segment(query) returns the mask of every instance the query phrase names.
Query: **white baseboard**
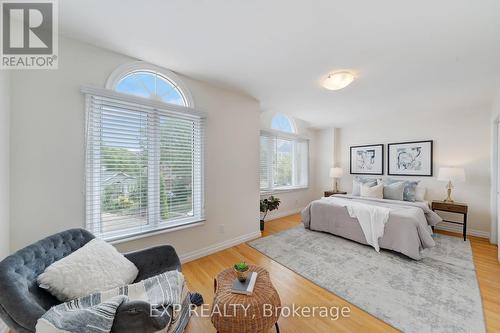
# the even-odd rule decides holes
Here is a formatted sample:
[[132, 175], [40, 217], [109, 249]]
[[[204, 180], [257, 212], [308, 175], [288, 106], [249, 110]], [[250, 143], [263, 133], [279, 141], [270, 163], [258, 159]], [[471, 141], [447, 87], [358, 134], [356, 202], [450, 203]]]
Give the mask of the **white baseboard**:
[[257, 231], [231, 239], [218, 243], [212, 245], [207, 247], [190, 252], [180, 255], [181, 263], [184, 263], [195, 260], [202, 257], [207, 256], [213, 253], [221, 251], [226, 249], [246, 242], [261, 237], [261, 232], [257, 230]]
[[293, 210], [281, 211], [279, 210], [275, 213], [271, 213], [266, 217], [266, 221], [269, 221], [284, 217], [297, 214], [300, 213], [303, 208], [302, 208], [291, 209]]
[[0, 333], [8, 333], [9, 329], [5, 323], [0, 319]]
[[[442, 222], [435, 227], [435, 229], [442, 230], [459, 233], [462, 234], [464, 228], [460, 225], [451, 224], [444, 222]], [[483, 231], [472, 229], [468, 229], [467, 231], [467, 235], [469, 235], [482, 238], [488, 238], [489, 240], [490, 234], [491, 233]]]

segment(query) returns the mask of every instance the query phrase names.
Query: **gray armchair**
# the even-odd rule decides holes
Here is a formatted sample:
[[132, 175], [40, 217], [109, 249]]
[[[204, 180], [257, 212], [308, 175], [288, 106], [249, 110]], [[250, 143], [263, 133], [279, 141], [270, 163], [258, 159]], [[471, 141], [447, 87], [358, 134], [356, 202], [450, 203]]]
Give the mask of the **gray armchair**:
[[[77, 250], [95, 237], [84, 229], [72, 229], [48, 237], [18, 251], [0, 262], [0, 316], [7, 325], [16, 333], [33, 333], [38, 319], [51, 307], [60, 303], [56, 298], [46, 291], [38, 287], [36, 279], [48, 266]], [[113, 333], [154, 332], [164, 329], [170, 320], [171, 312], [161, 312], [161, 316], [150, 316], [150, 305], [144, 302], [129, 302], [121, 305], [118, 309], [112, 331]], [[135, 264], [139, 270], [137, 282], [169, 270], [181, 270], [180, 261], [173, 247], [165, 245], [125, 254], [127, 258]]]

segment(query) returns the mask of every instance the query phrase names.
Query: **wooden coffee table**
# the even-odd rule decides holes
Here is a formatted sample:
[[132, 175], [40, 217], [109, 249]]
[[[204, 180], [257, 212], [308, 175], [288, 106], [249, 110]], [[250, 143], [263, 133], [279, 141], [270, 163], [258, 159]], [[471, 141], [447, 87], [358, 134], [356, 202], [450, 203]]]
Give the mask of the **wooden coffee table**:
[[[271, 282], [267, 271], [261, 267], [250, 265], [249, 272], [257, 272], [258, 274], [255, 286], [252, 295], [243, 295], [231, 293], [232, 284], [236, 277], [236, 275], [232, 268], [225, 270], [218, 274], [214, 281], [215, 294], [212, 309], [212, 314], [211, 321], [219, 333], [261, 333], [266, 332], [275, 325], [277, 333], [279, 333], [279, 327], [277, 322], [280, 315], [281, 305], [280, 297]], [[221, 311], [213, 311], [215, 307]], [[225, 308], [227, 313], [222, 313]]]

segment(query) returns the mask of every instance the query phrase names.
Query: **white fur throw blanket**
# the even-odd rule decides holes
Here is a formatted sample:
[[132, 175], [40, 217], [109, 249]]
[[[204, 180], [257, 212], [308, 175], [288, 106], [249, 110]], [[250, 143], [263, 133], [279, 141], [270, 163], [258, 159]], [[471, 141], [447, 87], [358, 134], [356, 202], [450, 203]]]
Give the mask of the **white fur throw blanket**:
[[173, 317], [165, 332], [175, 332], [185, 318], [180, 318], [182, 312], [179, 307], [189, 306], [189, 301], [186, 305], [185, 299], [189, 299], [189, 293], [184, 280], [184, 276], [179, 271], [169, 271], [134, 284], [96, 293], [69, 301], [53, 307], [38, 320], [36, 327], [36, 333], [65, 333], [69, 332], [88, 333], [94, 333], [111, 332], [115, 315], [119, 306], [128, 301], [143, 301], [153, 305], [180, 305], [173, 307]]
[[367, 242], [370, 245], [378, 252], [380, 252], [379, 240], [384, 234], [385, 225], [388, 221], [390, 212], [390, 208], [371, 205], [337, 197], [330, 197], [325, 199], [339, 204], [347, 208], [350, 217], [357, 218], [364, 234]]

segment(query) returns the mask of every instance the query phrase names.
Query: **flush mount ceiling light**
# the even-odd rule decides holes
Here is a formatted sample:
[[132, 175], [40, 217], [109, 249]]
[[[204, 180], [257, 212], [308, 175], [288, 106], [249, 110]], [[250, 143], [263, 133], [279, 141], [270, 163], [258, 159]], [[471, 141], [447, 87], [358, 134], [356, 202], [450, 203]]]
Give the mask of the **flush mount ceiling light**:
[[353, 82], [354, 78], [354, 74], [348, 71], [337, 71], [339, 72], [334, 72], [329, 74], [325, 79], [323, 82], [323, 87], [329, 90], [339, 90], [344, 88]]

